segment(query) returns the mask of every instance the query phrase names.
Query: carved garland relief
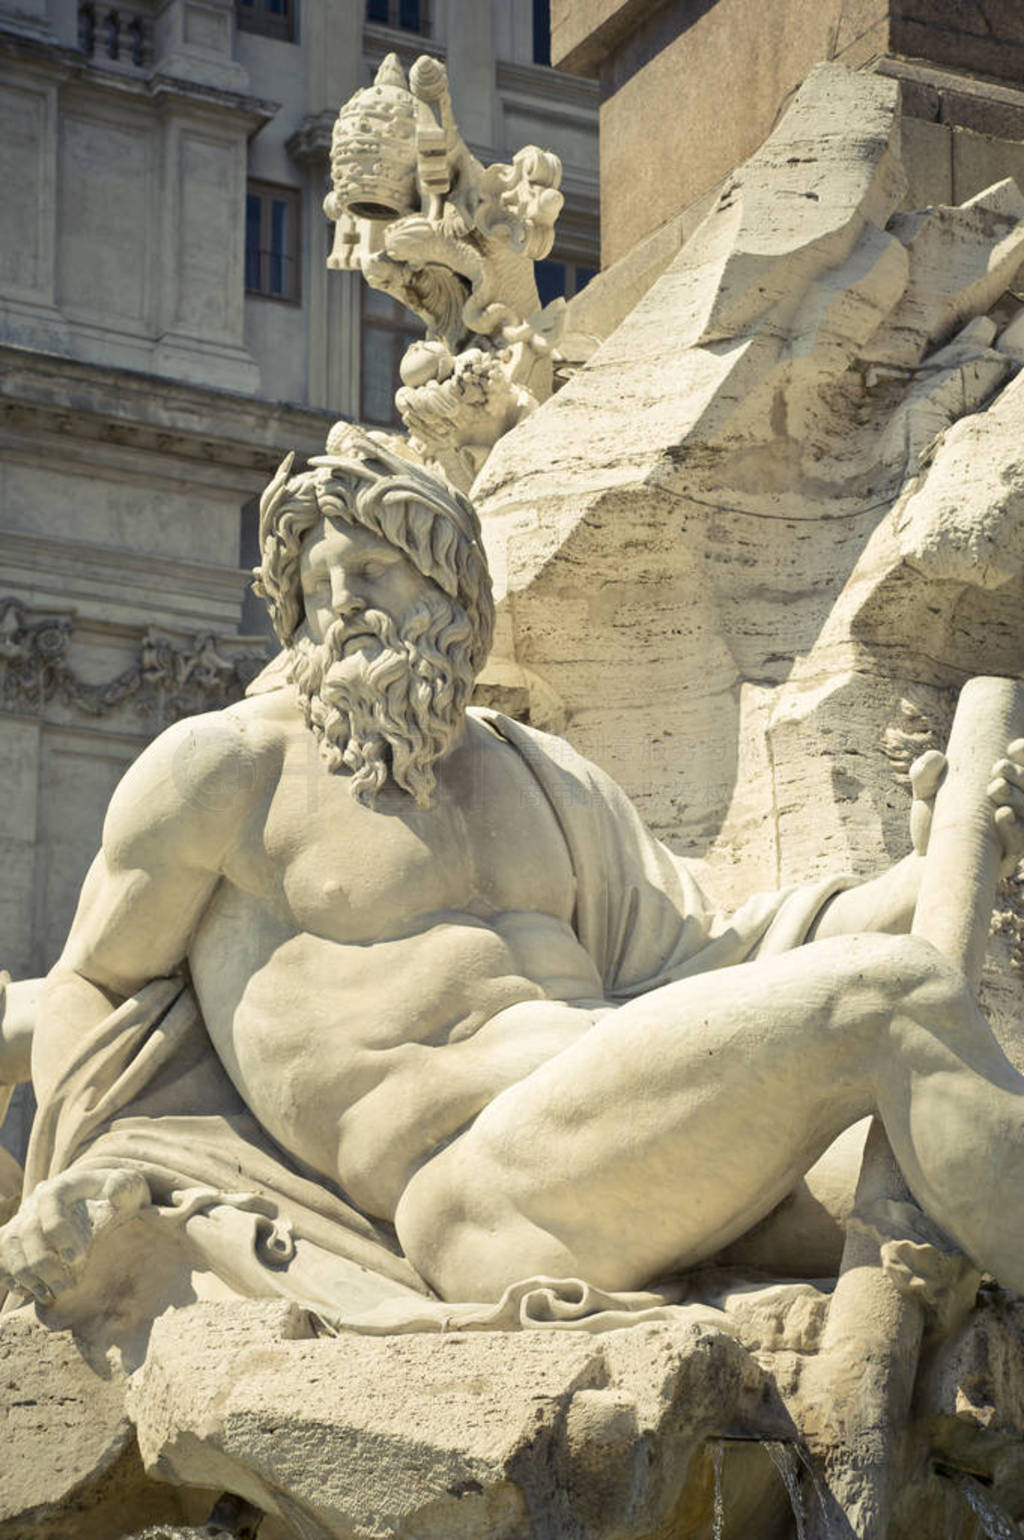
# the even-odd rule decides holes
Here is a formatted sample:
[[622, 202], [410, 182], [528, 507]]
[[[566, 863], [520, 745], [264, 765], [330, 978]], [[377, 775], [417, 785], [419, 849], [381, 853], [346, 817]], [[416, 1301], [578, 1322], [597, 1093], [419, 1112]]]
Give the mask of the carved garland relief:
[[180, 637], [150, 626], [140, 636], [134, 663], [111, 680], [94, 685], [78, 677], [69, 658], [74, 626], [73, 616], [35, 612], [11, 597], [0, 602], [0, 710], [6, 713], [38, 713], [55, 700], [93, 718], [127, 706], [155, 731], [187, 715], [219, 708], [241, 698], [247, 686], [265, 664], [265, 654], [248, 641], [207, 632]]

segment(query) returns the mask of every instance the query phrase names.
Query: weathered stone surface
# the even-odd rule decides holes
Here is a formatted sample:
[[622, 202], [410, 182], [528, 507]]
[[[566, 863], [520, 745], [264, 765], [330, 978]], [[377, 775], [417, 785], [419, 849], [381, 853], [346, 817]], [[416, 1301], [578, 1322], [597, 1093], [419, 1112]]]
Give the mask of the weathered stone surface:
[[[949, 259], [942, 276], [925, 268], [921, 216], [891, 215], [901, 195], [884, 118], [896, 105], [862, 77], [846, 77], [842, 89], [862, 104], [859, 128], [831, 138], [839, 70], [817, 71], [799, 98], [825, 139], [787, 117], [669, 268], [573, 382], [497, 448], [475, 488], [507, 604], [498, 635], [511, 637], [517, 661], [546, 678], [565, 705], [572, 737], [627, 785], [654, 827], [686, 850], [711, 849], [712, 884], [728, 898], [738, 851], [764, 884], [807, 872], [813, 836], [818, 872], [837, 865], [864, 869], [879, 849], [898, 850], [904, 809], [884, 744], [907, 699], [919, 703], [940, 739], [954, 686], [970, 670], [1009, 668], [1020, 643], [1015, 620], [996, 595], [964, 605], [952, 587], [925, 597], [906, 568], [888, 513], [927, 462], [932, 443], [962, 415], [976, 412], [1013, 371], [1013, 332], [1000, 348], [998, 321], [963, 322], [998, 298], [1018, 258], [1019, 214], [1011, 188], [929, 217]], [[886, 601], [865, 614], [858, 598], [870, 571], [889, 574]], [[831, 195], [832, 227], [810, 193], [827, 165], [830, 187], [848, 189], [849, 205]], [[899, 377], [896, 344], [908, 359], [930, 347], [925, 366]], [[743, 219], [764, 236], [745, 256]], [[822, 722], [813, 750], [796, 725]], [[810, 836], [808, 798], [820, 811]]]
[[[785, 1409], [739, 1345], [710, 1330], [653, 1324], [586, 1338], [558, 1332], [468, 1333], [398, 1339], [310, 1338], [301, 1312], [285, 1306], [234, 1303], [169, 1312], [156, 1327], [149, 1363], [134, 1376], [128, 1398], [147, 1466], [154, 1479], [241, 1492], [269, 1515], [266, 1533], [312, 1540], [352, 1535], [572, 1537], [703, 1534], [714, 1508], [713, 1464], [718, 1463], [727, 1538], [791, 1536], [793, 1512], [764, 1440], [788, 1437]], [[1024, 1308], [1012, 1297], [986, 1287], [967, 1323], [926, 1355], [910, 1437], [918, 1453], [892, 1519], [891, 1540], [965, 1540], [973, 1534], [970, 1508], [948, 1473], [976, 1472], [1007, 1516], [1024, 1516]], [[773, 1301], [770, 1290], [742, 1307], [741, 1327], [800, 1422], [814, 1422], [815, 1362], [796, 1290]], [[822, 1497], [805, 1478], [802, 1501], [811, 1532], [818, 1534]], [[856, 1403], [858, 1364], [851, 1357], [849, 1394]], [[776, 1445], [773, 1460], [785, 1466], [792, 1458]]]
[[[596, 1337], [565, 1332], [463, 1333], [423, 1337], [296, 1340], [302, 1325], [280, 1307], [236, 1304], [170, 1312], [156, 1324], [146, 1365], [133, 1376], [129, 1399], [146, 1467], [161, 1479], [238, 1491], [307, 1536], [444, 1535], [638, 1537], [655, 1533], [679, 1505], [692, 1460], [707, 1436], [785, 1434], [788, 1420], [759, 1368], [736, 1341], [710, 1329], [654, 1323]], [[708, 1512], [711, 1494], [699, 1464], [686, 1522]], [[772, 1501], [768, 1462], [745, 1484]]]
[[1011, 180], [995, 185], [961, 207], [936, 207], [919, 214], [899, 214], [888, 227], [907, 248], [910, 258], [907, 280], [902, 294], [861, 354], [865, 359], [884, 361], [888, 366], [917, 366], [927, 353], [947, 342], [971, 317], [982, 317], [1009, 285], [1024, 257], [1024, 199]]
[[[797, 0], [782, 0], [769, 11], [743, 0], [723, 0], [695, 11], [679, 6], [635, 7], [629, 36], [617, 39], [600, 63], [601, 87], [602, 257], [608, 265], [734, 169], [770, 132], [782, 108], [814, 65], [830, 58], [858, 67], [885, 51], [884, 0], [863, 0], [855, 7], [830, 0], [810, 11]], [[717, 104], [735, 99], [742, 95], [743, 112], [720, 112]], [[678, 80], [700, 80], [702, 90], [679, 93]], [[671, 111], [672, 133], [664, 133], [665, 110]]]
[[1017, 1522], [1024, 1517], [1024, 1306], [1017, 1297], [990, 1286], [983, 1288], [971, 1316], [951, 1338], [934, 1347], [924, 1362], [919, 1396], [924, 1418], [922, 1432], [940, 1469], [974, 1473], [986, 1483], [986, 1495]]
[[25, 1310], [0, 1318], [0, 1537], [4, 1540], [111, 1540], [131, 1527], [181, 1518], [180, 1494], [147, 1480], [139, 1458], [134, 1431], [125, 1411], [125, 1378], [106, 1364], [99, 1374], [82, 1357], [70, 1332], [52, 1331]]
[[[793, 92], [815, 64], [823, 60], [895, 75], [908, 82], [903, 115], [992, 136], [990, 173], [970, 189], [918, 201], [961, 201], [995, 181], [1016, 173], [1013, 163], [1021, 138], [1024, 67], [1014, 8], [938, 3], [907, 6], [895, 0], [827, 0], [814, 6], [778, 2], [769, 9], [753, 0], [718, 0], [712, 5], [659, 5], [647, 0], [591, 5], [590, 0], [563, 0], [552, 12], [552, 56], [560, 67], [601, 79], [602, 238], [604, 262], [609, 266], [719, 182], [772, 131]], [[678, 81], [700, 81], [700, 90], [678, 91]], [[742, 101], [742, 111], [723, 110], [722, 104]], [[671, 132], [665, 132], [666, 111], [671, 113]]]

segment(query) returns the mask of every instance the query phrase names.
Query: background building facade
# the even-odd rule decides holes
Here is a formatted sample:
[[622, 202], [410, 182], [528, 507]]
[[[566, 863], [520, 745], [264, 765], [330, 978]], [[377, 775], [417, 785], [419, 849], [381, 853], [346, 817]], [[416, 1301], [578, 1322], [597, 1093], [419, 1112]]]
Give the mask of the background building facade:
[[422, 51], [446, 58], [462, 135], [482, 161], [505, 159], [531, 141], [562, 156], [566, 202], [553, 253], [539, 274], [544, 299], [580, 288], [597, 267], [597, 87], [549, 68], [546, 6], [524, 0], [119, 0], [5, 0], [0, 6], [0, 185], [5, 189], [0, 248], [0, 775], [6, 792], [0, 807], [0, 961], [16, 978], [45, 970], [59, 952], [112, 788], [143, 743], [170, 720], [229, 701], [259, 667], [267, 645], [261, 608], [245, 592], [255, 549], [255, 497], [287, 449], [316, 453], [337, 417], [389, 424], [399, 359], [414, 319], [354, 274], [325, 270], [333, 230], [323, 215], [331, 128], [338, 108], [393, 50], [407, 66]]

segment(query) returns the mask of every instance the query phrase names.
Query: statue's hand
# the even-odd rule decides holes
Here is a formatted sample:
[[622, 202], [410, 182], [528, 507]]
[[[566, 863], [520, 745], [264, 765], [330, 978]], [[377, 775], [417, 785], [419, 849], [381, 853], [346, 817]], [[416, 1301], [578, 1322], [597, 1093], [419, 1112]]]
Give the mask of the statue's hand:
[[[1024, 738], [1009, 744], [1005, 756], [994, 764], [987, 793], [994, 810], [994, 820], [1001, 846], [1001, 874], [1006, 877], [1024, 857]], [[913, 797], [910, 817], [911, 835], [915, 852], [922, 856], [927, 852], [935, 796], [946, 769], [946, 756], [932, 749], [919, 757], [909, 768]]]
[[935, 797], [946, 770], [947, 760], [944, 754], [936, 750], [929, 750], [915, 760], [909, 770], [913, 799], [910, 814], [910, 829], [914, 852], [921, 857], [926, 854], [931, 828]]
[[994, 817], [1002, 849], [1001, 875], [1008, 876], [1024, 856], [1024, 739], [1016, 739], [1008, 746], [1005, 758], [998, 761], [993, 768], [993, 778], [987, 789], [989, 797], [995, 808]]
[[75, 1285], [97, 1237], [130, 1219], [151, 1201], [148, 1186], [141, 1173], [123, 1169], [71, 1169], [36, 1186], [14, 1217], [0, 1231], [0, 1288], [21, 1292], [46, 1305]]

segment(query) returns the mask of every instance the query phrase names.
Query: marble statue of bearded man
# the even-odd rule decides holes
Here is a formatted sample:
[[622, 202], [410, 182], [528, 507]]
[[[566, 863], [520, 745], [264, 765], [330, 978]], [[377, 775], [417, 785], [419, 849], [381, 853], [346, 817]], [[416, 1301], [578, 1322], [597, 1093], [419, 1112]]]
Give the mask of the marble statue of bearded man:
[[[145, 750], [115, 793], [66, 947], [43, 992], [31, 1054], [38, 1103], [21, 1210], [0, 1232], [0, 1267], [9, 1285], [64, 1320], [110, 1299], [111, 1275], [134, 1277], [135, 1316], [212, 1288], [297, 1299], [332, 1320], [395, 1329], [449, 1318], [453, 1301], [480, 1301], [495, 1321], [523, 1278], [567, 1279], [578, 1309], [657, 1309], [672, 1295], [655, 1282], [723, 1251], [785, 1201], [837, 1135], [872, 1111], [880, 1116], [915, 1197], [970, 1256], [1013, 1288], [1024, 1288], [1024, 1224], [1006, 1216], [1024, 1201], [1024, 1082], [1006, 1062], [963, 979], [925, 942], [907, 935], [922, 866], [920, 850], [866, 884], [839, 879], [752, 898], [733, 916], [715, 914], [687, 867], [649, 834], [622, 791], [563, 742], [466, 702], [492, 640], [493, 608], [478, 520], [469, 502], [373, 437], [353, 429], [301, 476], [286, 461], [263, 497], [259, 581], [285, 652], [245, 703], [176, 725]], [[1021, 852], [1024, 743], [996, 766], [993, 801], [1006, 863]], [[971, 1174], [999, 1142], [1006, 1201], [980, 1208]], [[956, 1104], [959, 1139], [946, 1138], [950, 1105]]]

